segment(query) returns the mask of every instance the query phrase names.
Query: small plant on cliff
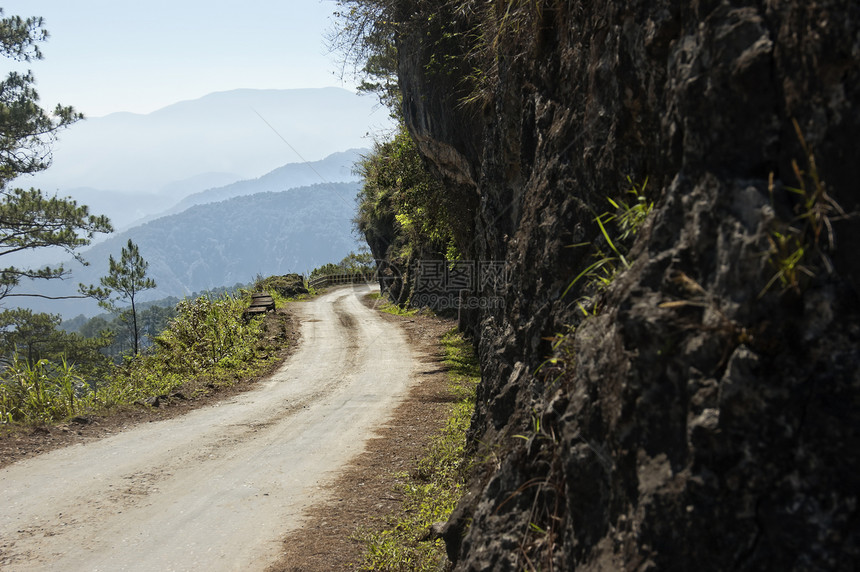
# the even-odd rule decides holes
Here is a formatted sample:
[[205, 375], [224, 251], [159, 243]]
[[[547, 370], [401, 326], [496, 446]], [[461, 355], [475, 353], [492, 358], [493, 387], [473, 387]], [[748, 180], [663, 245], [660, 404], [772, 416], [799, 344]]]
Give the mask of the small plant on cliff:
[[526, 480], [505, 498], [495, 510], [500, 513], [508, 503], [521, 504], [524, 497], [529, 499], [528, 517], [519, 531], [517, 558], [517, 569], [533, 571], [554, 569], [555, 550], [558, 537], [558, 529], [565, 502], [564, 486], [559, 478], [561, 459], [559, 454], [561, 443], [556, 428], [546, 423], [540, 411], [533, 410], [531, 432], [512, 436], [525, 441], [523, 454], [528, 456], [533, 464], [543, 469], [542, 474]]
[[[833, 267], [827, 253], [835, 248], [835, 242], [832, 221], [849, 216], [827, 193], [826, 186], [819, 174], [814, 154], [804, 137], [798, 123], [794, 120], [794, 127], [806, 160], [806, 170], [801, 169], [796, 160], [792, 160], [792, 170], [798, 183], [797, 187], [783, 187], [798, 199], [795, 209], [796, 216], [789, 222], [777, 221], [768, 238], [769, 242], [768, 259], [775, 272], [758, 296], [763, 297], [778, 281], [781, 287], [780, 293], [792, 291], [800, 295], [808, 280], [815, 276], [814, 268], [821, 264], [829, 274]], [[775, 187], [772, 172], [768, 187], [773, 202]]]
[[[577, 304], [586, 317], [590, 314], [586, 308], [592, 306], [593, 294], [603, 290], [611, 284], [620, 270], [627, 269], [630, 265], [627, 256], [630, 244], [653, 209], [653, 202], [647, 200], [645, 193], [648, 182], [647, 178], [641, 186], [636, 184], [628, 177], [630, 187], [625, 194], [626, 198], [615, 200], [607, 196], [607, 200], [616, 210], [596, 216], [594, 220], [600, 231], [600, 235], [595, 242], [577, 244], [570, 247], [590, 246], [594, 249], [593, 256], [596, 260], [580, 272], [569, 284], [563, 293], [562, 298], [577, 284], [585, 278], [585, 283], [581, 290], [585, 294], [577, 300]], [[610, 229], [616, 230], [611, 234]]]
[[772, 231], [768, 238], [770, 246], [768, 253], [770, 264], [776, 271], [759, 294], [759, 298], [764, 296], [775, 283], [779, 282], [781, 286], [781, 292], [791, 290], [798, 294], [802, 291], [801, 285], [808, 278], [813, 278], [815, 275], [812, 269], [804, 263], [808, 256], [808, 252], [796, 229], [789, 227], [783, 233], [776, 230]]
[[624, 193], [629, 196], [630, 202], [622, 200], [616, 201], [607, 197], [608, 202], [616, 209], [615, 213], [604, 215], [604, 223], [615, 221], [619, 231], [618, 240], [623, 242], [635, 236], [653, 208], [653, 202], [647, 200], [645, 194], [648, 182], [647, 177], [641, 186], [634, 183], [628, 175], [627, 179], [631, 188]]
[[513, 63], [526, 61], [535, 51], [540, 41], [544, 10], [544, 3], [538, 0], [503, 0], [496, 2], [480, 2], [466, 1], [456, 3], [455, 14], [461, 19], [471, 24], [470, 33], [462, 35], [467, 52], [465, 60], [471, 71], [466, 75], [465, 82], [469, 91], [461, 100], [462, 105], [486, 105], [491, 99], [499, 78], [500, 63], [509, 66]]
[[565, 332], [560, 332], [551, 337], [545, 337], [544, 340], [551, 343], [551, 355], [539, 365], [534, 372], [535, 377], [540, 374], [546, 379], [551, 380], [549, 384], [554, 385], [565, 371], [572, 366], [575, 360], [575, 355], [570, 342], [575, 332], [575, 328], [571, 326], [567, 326]]

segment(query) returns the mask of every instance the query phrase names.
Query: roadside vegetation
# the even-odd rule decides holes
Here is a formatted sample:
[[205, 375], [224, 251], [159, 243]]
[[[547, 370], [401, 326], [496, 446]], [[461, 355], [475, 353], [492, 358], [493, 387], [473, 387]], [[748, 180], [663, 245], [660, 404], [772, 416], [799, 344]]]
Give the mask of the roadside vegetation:
[[[289, 302], [317, 295], [300, 274], [282, 276], [258, 277], [250, 284], [218, 289], [183, 299], [169, 298], [156, 303], [138, 305], [135, 311], [109, 304], [114, 313], [88, 319], [82, 316], [63, 323], [58, 315], [35, 313], [26, 309], [10, 309], [0, 313], [0, 428], [54, 423], [89, 414], [103, 415], [132, 406], [157, 406], [165, 400], [187, 400], [265, 373], [272, 367], [288, 340], [288, 318], [280, 313], [247, 320], [242, 316], [253, 292], [268, 292], [279, 309]], [[366, 270], [371, 262], [369, 255], [351, 253], [339, 263], [327, 264], [312, 271], [317, 276], [347, 269]], [[137, 279], [145, 284], [145, 271]], [[145, 260], [137, 263], [145, 270]]]
[[216, 297], [202, 296], [180, 302], [164, 331], [154, 337], [148, 350], [138, 354], [127, 354], [118, 364], [96, 351], [90, 353], [90, 361], [81, 364], [68, 360], [65, 354], [25, 357], [15, 350], [6, 355], [6, 364], [0, 376], [0, 423], [9, 425], [50, 423], [86, 414], [103, 414], [112, 409], [134, 404], [157, 405], [161, 399], [191, 399], [218, 386], [231, 385], [238, 380], [260, 374], [271, 364], [281, 346], [278, 335], [272, 335], [272, 326], [264, 326], [264, 317], [245, 322], [241, 314], [248, 304], [247, 295], [224, 295]]
[[309, 278], [311, 279], [323, 276], [335, 274], [359, 274], [366, 275], [371, 274], [375, 271], [376, 267], [372, 254], [365, 249], [357, 253], [353, 252], [349, 253], [344, 259], [337, 263], [329, 263], [316, 268], [311, 271]]
[[379, 311], [394, 315], [404, 316], [406, 317], [413, 316], [419, 312], [419, 310], [415, 308], [405, 308], [393, 303], [385, 296], [377, 292], [368, 294], [369, 299], [374, 300], [374, 307]]
[[[89, 317], [82, 314], [67, 320], [60, 321], [60, 316], [53, 316], [59, 323], [59, 329], [68, 334], [77, 335], [88, 340], [105, 339], [99, 350], [113, 362], [122, 362], [123, 356], [133, 351], [132, 327], [129, 309], [124, 307], [113, 311]], [[195, 292], [184, 298], [172, 296], [153, 301], [141, 302], [137, 306], [140, 351], [145, 352], [152, 344], [152, 339], [167, 328], [170, 321], [177, 316], [176, 306], [184, 299], [196, 299], [202, 296], [216, 298], [228, 295], [236, 296], [243, 289], [253, 288], [254, 284], [244, 284], [238, 283], [232, 286], [215, 288], [202, 292]]]
[[364, 557], [358, 568], [364, 571], [426, 571], [443, 569], [447, 561], [444, 542], [432, 533], [432, 526], [446, 521], [464, 492], [466, 478], [474, 462], [466, 446], [466, 434], [475, 404], [475, 391], [480, 378], [480, 369], [471, 344], [455, 329], [445, 334], [441, 340], [445, 354], [444, 363], [448, 369], [450, 392], [455, 401], [449, 412], [444, 428], [433, 439], [426, 453], [412, 473], [398, 474], [398, 488], [404, 499], [400, 511], [388, 517], [387, 525], [383, 530], [362, 532], [359, 537], [365, 544]]

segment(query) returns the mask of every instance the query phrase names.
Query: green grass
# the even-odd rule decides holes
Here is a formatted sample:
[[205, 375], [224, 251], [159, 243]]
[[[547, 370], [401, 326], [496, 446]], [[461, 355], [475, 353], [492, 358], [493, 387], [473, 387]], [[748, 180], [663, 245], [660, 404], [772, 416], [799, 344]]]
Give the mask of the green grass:
[[92, 392], [87, 391], [85, 380], [77, 373], [73, 367], [64, 361], [58, 364], [43, 359], [31, 364], [15, 355], [6, 368], [0, 381], [0, 423], [6, 424], [21, 421], [34, 424], [45, 423], [58, 419], [70, 417], [92, 406], [93, 402]]
[[417, 309], [405, 309], [393, 303], [379, 293], [374, 292], [369, 294], [370, 299], [377, 300], [376, 309], [389, 314], [410, 317], [415, 315], [421, 310]]
[[206, 392], [213, 387], [232, 385], [238, 380], [262, 374], [270, 367], [280, 346], [265, 335], [262, 319], [258, 318], [246, 323], [241, 316], [248, 302], [241, 298], [223, 296], [219, 298], [202, 297], [181, 302], [177, 307], [178, 313], [165, 331], [154, 339], [153, 347], [144, 354], [126, 357], [123, 363], [116, 366], [103, 379], [84, 379], [70, 366], [64, 363], [56, 364], [43, 360], [33, 365], [17, 358], [0, 374], [0, 424], [33, 424], [56, 422], [79, 414], [102, 413], [110, 408], [126, 406], [155, 396], [168, 396], [180, 390], [187, 398]]
[[476, 387], [480, 379], [480, 370], [472, 347], [455, 329], [443, 335], [441, 342], [445, 352], [444, 362], [449, 369], [450, 391], [457, 401], [450, 411], [445, 427], [434, 438], [413, 474], [400, 474], [399, 488], [404, 497], [400, 513], [390, 516], [389, 526], [380, 531], [366, 532], [359, 537], [365, 542], [364, 559], [358, 569], [366, 571], [426, 571], [443, 569], [447, 562], [444, 543], [441, 539], [421, 541], [432, 524], [446, 521], [465, 491], [465, 478], [473, 462], [466, 450], [465, 437], [474, 408]]
[[580, 288], [581, 296], [575, 301], [585, 317], [598, 312], [594, 304], [594, 294], [605, 290], [615, 279], [619, 272], [631, 268], [627, 256], [630, 245], [653, 209], [653, 203], [647, 200], [645, 194], [648, 180], [639, 186], [628, 176], [629, 188], [624, 197], [617, 200], [607, 197], [608, 201], [614, 210], [595, 217], [594, 221], [600, 229], [600, 237], [609, 249], [605, 251], [598, 245], [598, 241], [569, 245], [570, 248], [586, 246], [593, 250], [592, 255], [596, 260], [579, 273], [568, 285], [562, 295], [563, 299], [582, 279], [586, 279]]
[[[836, 248], [832, 221], [841, 220], [849, 216], [835, 200], [829, 196], [825, 182], [821, 178], [812, 149], [808, 146], [797, 121], [793, 120], [795, 131], [805, 156], [806, 168], [802, 170], [796, 160], [792, 160], [792, 167], [798, 187], [784, 186], [785, 191], [794, 196], [796, 217], [789, 221], [775, 219], [768, 237], [770, 247], [766, 254], [775, 272], [758, 295], [760, 299], [778, 282], [780, 286], [780, 296], [790, 290], [799, 296], [821, 270], [831, 273], [833, 269], [828, 253]], [[775, 191], [774, 174], [770, 173], [769, 191], [773, 205]]]

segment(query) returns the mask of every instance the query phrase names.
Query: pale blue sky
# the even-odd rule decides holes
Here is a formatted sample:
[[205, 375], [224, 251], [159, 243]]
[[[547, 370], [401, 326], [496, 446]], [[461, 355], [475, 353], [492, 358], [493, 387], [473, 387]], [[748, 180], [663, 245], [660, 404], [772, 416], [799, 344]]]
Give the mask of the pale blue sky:
[[326, 51], [324, 35], [332, 26], [333, 0], [250, 0], [228, 2], [213, 0], [0, 0], [5, 15], [43, 16], [51, 38], [40, 46], [46, 58], [20, 66], [6, 59], [6, 69], [33, 69], [43, 106], [72, 105], [92, 118], [120, 111], [147, 113], [178, 101], [198, 98], [208, 93], [239, 88], [278, 89], [337, 86], [353, 89], [354, 85], [341, 83], [337, 58]]

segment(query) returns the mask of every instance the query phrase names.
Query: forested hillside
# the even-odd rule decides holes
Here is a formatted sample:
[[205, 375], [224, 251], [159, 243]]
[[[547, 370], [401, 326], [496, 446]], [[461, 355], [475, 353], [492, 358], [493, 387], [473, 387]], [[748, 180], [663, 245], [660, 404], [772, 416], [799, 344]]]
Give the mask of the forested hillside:
[[317, 161], [288, 163], [256, 178], [243, 179], [235, 175], [211, 173], [200, 175], [189, 180], [175, 182], [158, 193], [133, 193], [85, 188], [75, 188], [68, 191], [78, 202], [88, 205], [109, 217], [117, 230], [125, 230], [163, 216], [179, 213], [194, 205], [223, 201], [230, 198], [263, 192], [277, 192], [324, 182], [347, 182], [356, 180], [357, 176], [351, 172], [364, 150], [359, 148], [335, 153]]
[[[95, 284], [107, 273], [107, 260], [110, 255], [116, 256], [130, 237], [139, 246], [141, 254], [149, 263], [148, 273], [156, 280], [157, 288], [146, 292], [144, 300], [175, 296], [181, 297], [196, 291], [247, 282], [258, 274], [273, 275], [310, 272], [315, 267], [343, 258], [358, 247], [351, 229], [358, 183], [332, 183], [299, 188], [281, 192], [260, 193], [209, 204], [195, 206], [175, 215], [166, 216], [114, 236], [82, 253], [91, 266], [73, 265], [74, 282], [34, 283], [32, 289], [44, 294], [59, 295], [73, 293], [78, 283]], [[65, 300], [55, 301], [27, 300], [27, 305], [35, 310], [74, 316], [98, 311], [94, 302], [85, 300]]]
[[351, 149], [351, 150], [334, 153], [323, 159], [307, 163], [299, 162], [287, 164], [255, 179], [242, 180], [226, 185], [214, 187], [188, 195], [173, 207], [157, 216], [177, 213], [195, 205], [217, 202], [236, 197], [265, 192], [277, 192], [313, 184], [335, 182], [340, 183], [358, 180], [358, 176], [353, 172], [355, 164], [367, 150], [363, 149]]
[[404, 125], [398, 139], [381, 143], [365, 163], [360, 224], [375, 255], [393, 267], [381, 283], [407, 303], [440, 302], [460, 307], [461, 326], [472, 334], [481, 359], [482, 377], [468, 443], [479, 461], [470, 488], [446, 525], [430, 531], [443, 537], [456, 570], [849, 570], [860, 558], [857, 493], [860, 488], [860, 349], [859, 158], [854, 140], [860, 127], [860, 5], [851, 0], [658, 2], [516, 2], [343, 0], [340, 45]]

